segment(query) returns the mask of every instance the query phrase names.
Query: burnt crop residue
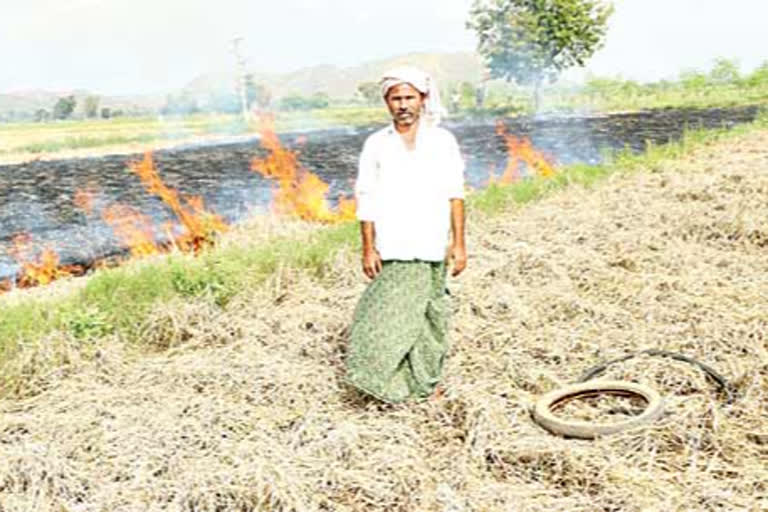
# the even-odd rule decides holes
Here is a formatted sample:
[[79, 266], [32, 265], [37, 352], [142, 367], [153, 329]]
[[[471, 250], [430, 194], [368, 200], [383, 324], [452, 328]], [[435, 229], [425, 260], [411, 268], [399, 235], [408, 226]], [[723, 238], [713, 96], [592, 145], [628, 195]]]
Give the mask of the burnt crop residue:
[[[119, 238], [100, 216], [92, 212], [113, 203], [128, 204], [145, 213], [159, 226], [173, 222], [174, 217], [157, 197], [147, 194], [142, 184], [128, 168], [128, 162], [140, 159], [142, 155], [115, 155], [102, 157], [30, 162], [0, 167], [0, 279], [15, 275], [20, 267], [12, 256], [14, 238], [23, 232], [40, 248], [53, 247], [63, 263], [83, 263], [122, 251]], [[598, 163], [604, 150], [628, 148], [641, 152], [649, 142], [660, 144], [679, 139], [686, 129], [727, 127], [755, 120], [757, 106], [719, 109], [663, 109], [643, 112], [589, 117], [569, 116], [505, 119], [506, 133], [531, 140], [534, 147], [561, 165], [578, 162]], [[157, 150], [153, 155], [163, 182], [183, 195], [200, 196], [208, 208], [231, 223], [255, 211], [266, 211], [272, 197], [273, 183], [251, 170], [251, 161], [267, 156], [258, 139], [248, 142]], [[359, 153], [366, 137], [377, 127], [355, 130], [341, 129], [282, 135], [281, 140], [285, 146], [297, 152], [299, 163], [328, 183], [328, 197], [348, 196], [352, 191]], [[467, 183], [476, 189], [488, 183], [490, 170], [504, 170], [508, 161], [507, 145], [503, 136], [498, 135], [494, 120], [444, 125], [456, 135], [467, 163]]]

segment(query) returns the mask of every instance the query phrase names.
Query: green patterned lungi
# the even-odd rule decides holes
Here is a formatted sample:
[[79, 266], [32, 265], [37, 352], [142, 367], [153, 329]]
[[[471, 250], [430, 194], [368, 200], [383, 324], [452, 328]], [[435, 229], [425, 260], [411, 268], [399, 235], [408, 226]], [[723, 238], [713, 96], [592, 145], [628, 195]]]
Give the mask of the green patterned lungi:
[[350, 332], [346, 379], [353, 386], [386, 402], [401, 402], [410, 398], [425, 398], [432, 393], [439, 380], [444, 358], [448, 348], [447, 334], [448, 304], [445, 287], [446, 279], [446, 266], [444, 262], [406, 261], [384, 261], [381, 273], [371, 282], [358, 303]]

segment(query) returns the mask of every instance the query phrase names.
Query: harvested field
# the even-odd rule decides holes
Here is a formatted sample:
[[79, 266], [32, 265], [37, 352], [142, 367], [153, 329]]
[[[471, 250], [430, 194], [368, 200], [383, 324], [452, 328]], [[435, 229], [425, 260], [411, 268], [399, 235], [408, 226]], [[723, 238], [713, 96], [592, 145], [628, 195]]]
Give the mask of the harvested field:
[[[492, 218], [469, 216], [470, 261], [466, 273], [449, 284], [453, 299], [453, 346], [445, 370], [446, 393], [438, 400], [388, 407], [360, 396], [342, 384], [345, 330], [364, 285], [356, 254], [340, 253], [328, 273], [320, 277], [286, 269], [260, 288], [245, 291], [224, 311], [204, 302], [165, 304], [144, 325], [145, 342], [158, 352], [136, 360], [117, 339], [99, 339], [90, 344], [55, 334], [17, 360], [29, 376], [0, 407], [0, 510], [79, 511], [185, 510], [398, 511], [760, 511], [768, 509], [768, 264], [767, 251], [768, 131], [700, 148], [694, 155], [641, 173], [614, 176], [589, 190], [572, 187], [533, 204]], [[532, 422], [528, 410], [538, 395], [574, 380], [599, 362], [649, 347], [684, 353], [720, 371], [735, 389], [735, 401], [729, 405], [700, 369], [675, 360], [642, 357], [609, 367], [602, 378], [632, 380], [654, 387], [666, 397], [666, 414], [656, 423], [592, 442], [553, 437]], [[45, 351], [55, 341], [71, 348], [65, 355]], [[54, 357], [62, 359], [57, 371], [38, 370]], [[79, 356], [84, 350], [97, 354], [91, 363]]]

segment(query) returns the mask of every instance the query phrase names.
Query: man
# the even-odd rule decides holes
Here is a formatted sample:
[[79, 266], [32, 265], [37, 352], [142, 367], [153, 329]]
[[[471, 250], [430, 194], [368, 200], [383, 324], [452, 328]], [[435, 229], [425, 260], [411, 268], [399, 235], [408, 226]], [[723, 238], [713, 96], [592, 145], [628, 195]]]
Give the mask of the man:
[[387, 73], [381, 80], [381, 91], [393, 120], [392, 124], [374, 133], [366, 140], [361, 154], [356, 185], [357, 216], [361, 223], [363, 272], [372, 280], [362, 297], [356, 309], [350, 333], [346, 380], [361, 391], [391, 403], [430, 396], [437, 386], [447, 348], [447, 321], [449, 312], [446, 294], [446, 262], [453, 262], [452, 275], [457, 276], [464, 270], [467, 260], [464, 235], [464, 164], [455, 139], [451, 133], [437, 126], [442, 109], [437, 88], [431, 77], [417, 69], [401, 68]]

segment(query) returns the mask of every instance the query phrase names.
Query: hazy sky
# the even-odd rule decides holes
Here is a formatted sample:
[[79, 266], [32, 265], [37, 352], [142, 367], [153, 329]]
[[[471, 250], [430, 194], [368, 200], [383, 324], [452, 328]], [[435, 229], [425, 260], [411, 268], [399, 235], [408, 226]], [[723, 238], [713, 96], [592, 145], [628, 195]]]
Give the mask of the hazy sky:
[[[244, 52], [251, 68], [267, 71], [285, 71], [316, 64], [352, 65], [363, 61], [416, 51], [450, 51], [475, 49], [474, 35], [464, 27], [471, 0], [4, 0], [0, 9], [0, 93], [35, 88], [54, 90], [85, 88], [104, 94], [158, 92], [180, 87], [201, 72], [228, 69], [234, 65], [228, 42], [235, 34], [244, 36]], [[589, 66], [596, 73], [645, 80], [676, 76], [681, 69], [708, 68], [715, 57], [738, 58], [745, 69], [751, 69], [768, 57], [768, 0], [615, 0], [616, 9], [604, 49], [594, 57]]]

